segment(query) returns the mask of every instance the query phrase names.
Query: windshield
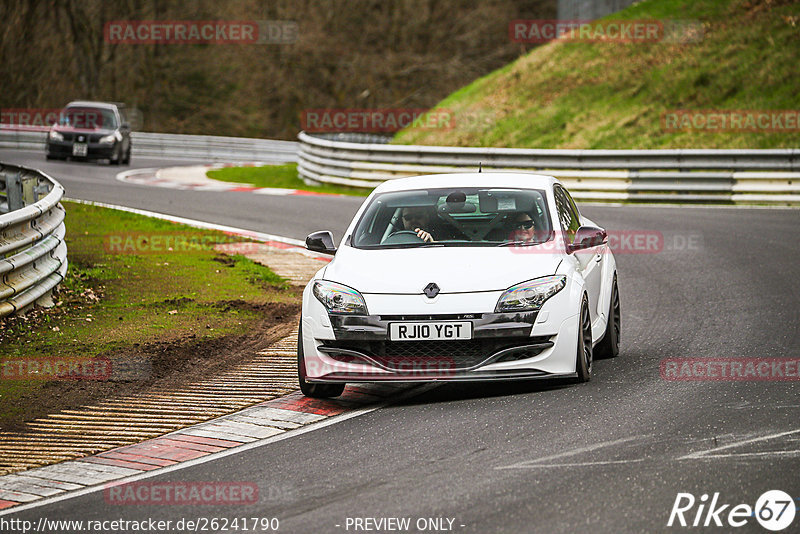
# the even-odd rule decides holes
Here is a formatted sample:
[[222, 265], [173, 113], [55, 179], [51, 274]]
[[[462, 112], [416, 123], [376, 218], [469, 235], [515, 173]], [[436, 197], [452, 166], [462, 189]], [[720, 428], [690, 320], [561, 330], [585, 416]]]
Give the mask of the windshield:
[[383, 193], [374, 197], [355, 228], [352, 243], [355, 248], [390, 248], [432, 246], [500, 246], [510, 244], [538, 244], [552, 239], [552, 228], [546, 205], [545, 192], [540, 190], [497, 188], [450, 188]]
[[113, 110], [100, 108], [78, 107], [70, 107], [63, 110], [59, 117], [59, 125], [82, 129], [103, 129], [112, 130], [117, 128], [117, 123], [116, 116]]

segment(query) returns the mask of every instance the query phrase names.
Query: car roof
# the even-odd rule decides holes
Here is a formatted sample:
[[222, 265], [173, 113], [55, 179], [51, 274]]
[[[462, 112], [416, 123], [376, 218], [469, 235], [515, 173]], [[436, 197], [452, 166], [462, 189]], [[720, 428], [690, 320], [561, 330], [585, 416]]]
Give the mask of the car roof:
[[383, 183], [375, 189], [376, 193], [410, 190], [459, 187], [504, 187], [530, 189], [551, 189], [554, 183], [560, 183], [557, 179], [551, 176], [516, 172], [474, 172], [470, 173], [459, 173], [424, 175], [405, 178], [392, 179]]
[[91, 101], [74, 101], [69, 103], [66, 107], [94, 107], [111, 109], [118, 108], [123, 105], [116, 103], [107, 102]]

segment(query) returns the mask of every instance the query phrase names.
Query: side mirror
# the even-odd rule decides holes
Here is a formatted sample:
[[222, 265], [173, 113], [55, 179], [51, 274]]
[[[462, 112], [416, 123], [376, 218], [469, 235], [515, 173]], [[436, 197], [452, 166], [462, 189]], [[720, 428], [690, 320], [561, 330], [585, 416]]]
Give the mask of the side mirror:
[[567, 253], [570, 254], [576, 251], [593, 247], [600, 245], [607, 241], [607, 232], [601, 228], [590, 226], [581, 226], [576, 233], [573, 243], [567, 245]]
[[336, 248], [334, 244], [332, 232], [328, 231], [318, 231], [307, 236], [306, 241], [306, 248], [312, 251], [332, 255], [336, 254]]

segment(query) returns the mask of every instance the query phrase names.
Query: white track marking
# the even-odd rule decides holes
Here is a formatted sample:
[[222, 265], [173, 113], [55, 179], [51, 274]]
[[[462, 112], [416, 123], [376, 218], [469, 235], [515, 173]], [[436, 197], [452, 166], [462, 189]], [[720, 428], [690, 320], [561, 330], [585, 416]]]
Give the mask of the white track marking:
[[497, 469], [509, 469], [513, 468], [518, 469], [544, 469], [551, 468], [574, 467], [585, 467], [622, 464], [636, 463], [644, 461], [644, 458], [637, 458], [639, 459], [619, 460], [598, 461], [588, 462], [565, 463], [545, 464], [539, 464], [521, 465], [502, 467]]
[[[698, 459], [710, 455], [722, 457], [727, 455], [718, 455], [718, 451], [726, 450], [732, 448], [754, 443], [766, 441], [794, 434], [800, 433], [800, 429], [763, 436], [748, 439], [704, 451], [694, 452], [678, 458], [678, 460], [691, 459]], [[729, 456], [735, 456], [761, 454], [759, 453], [741, 453], [737, 454], [728, 455]], [[798, 451], [783, 451], [786, 452], [800, 452]]]
[[679, 458], [679, 460], [690, 459], [700, 459], [698, 460], [711, 459], [738, 458], [746, 458], [750, 457], [757, 458], [772, 456], [793, 457], [800, 456], [800, 450], [790, 450], [788, 451], [769, 451], [745, 453], [713, 454], [709, 454], [693, 457], [685, 457]]
[[534, 467], [540, 467], [543, 463], [548, 461], [577, 455], [582, 453], [589, 452], [608, 447], [646, 438], [648, 436], [633, 436], [616, 440], [603, 442], [574, 449], [553, 455], [531, 460], [521, 462], [505, 466], [496, 467], [495, 469], [510, 469]]
[[[159, 168], [147, 168], [127, 170], [116, 174], [116, 180], [126, 183], [151, 187], [158, 187], [189, 191], [238, 192], [247, 192], [255, 194], [279, 196], [304, 195], [311, 192], [303, 189], [272, 188], [268, 187], [260, 188], [247, 183], [226, 182], [209, 178], [206, 173], [210, 170], [225, 168], [232, 165], [200, 165], [174, 166]], [[274, 163], [258, 162], [241, 165], [249, 167], [271, 165]], [[341, 196], [333, 193], [319, 193], [328, 195]]]

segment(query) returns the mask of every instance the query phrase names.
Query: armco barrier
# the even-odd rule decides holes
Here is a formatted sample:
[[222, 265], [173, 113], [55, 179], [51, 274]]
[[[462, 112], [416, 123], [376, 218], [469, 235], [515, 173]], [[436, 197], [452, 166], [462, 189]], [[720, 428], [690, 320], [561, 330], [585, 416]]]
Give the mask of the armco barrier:
[[[132, 132], [132, 157], [157, 157], [169, 159], [186, 159], [208, 161], [240, 162], [263, 161], [280, 163], [296, 161], [298, 143], [289, 141], [214, 136], [166, 134], [142, 132]], [[41, 151], [43, 159], [47, 130], [42, 128], [0, 127], [0, 148], [6, 148]]]
[[479, 164], [486, 170], [536, 172], [555, 176], [564, 182], [576, 198], [594, 201], [628, 201], [690, 203], [800, 204], [800, 149], [737, 150], [681, 149], [659, 150], [570, 150], [451, 147], [387, 144], [385, 139], [375, 142], [375, 137], [356, 134], [313, 136], [301, 131], [299, 135], [298, 172], [307, 183], [332, 183], [359, 188], [373, 188], [384, 180], [421, 174], [477, 171]]
[[[800, 204], [800, 149], [739, 150], [681, 149], [657, 150], [567, 150], [391, 145], [385, 137], [369, 134], [330, 134], [313, 136], [301, 131], [299, 136], [300, 143], [260, 139], [133, 132], [133, 156], [232, 162], [245, 161], [298, 162], [298, 172], [307, 183], [333, 183], [360, 188], [371, 188], [388, 179], [421, 174], [475, 171], [480, 163], [486, 170], [537, 172], [556, 176], [568, 186], [575, 197], [583, 200], [688, 203]], [[0, 148], [34, 149], [44, 151], [45, 132], [40, 130], [2, 127], [0, 131]]]
[[63, 187], [53, 179], [40, 171], [18, 166], [0, 163], [0, 317], [24, 310], [35, 303], [45, 306], [52, 305], [51, 292], [63, 279], [67, 270], [67, 250], [65, 242], [65, 211], [59, 203], [64, 193]]

